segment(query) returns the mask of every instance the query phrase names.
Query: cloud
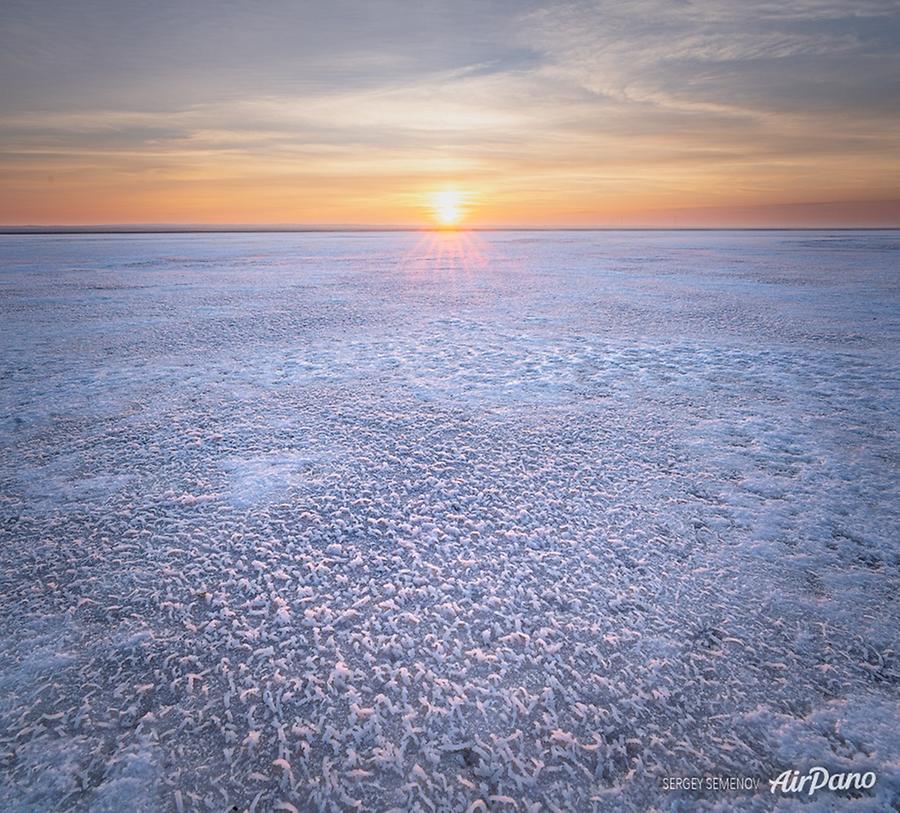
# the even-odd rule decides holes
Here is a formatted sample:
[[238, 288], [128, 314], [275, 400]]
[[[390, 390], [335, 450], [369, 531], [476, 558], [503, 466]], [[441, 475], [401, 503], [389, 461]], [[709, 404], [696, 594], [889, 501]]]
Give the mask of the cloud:
[[[25, 207], [69, 217], [82, 198], [103, 196], [111, 213], [151, 208], [141, 220], [167, 220], [166, 194], [180, 202], [169, 211], [190, 219], [190, 196], [199, 201], [195, 220], [208, 215], [212, 199], [218, 216], [235, 222], [288, 205], [279, 223], [329, 210], [382, 220], [388, 200], [395, 218], [415, 217], [415, 202], [427, 187], [450, 179], [474, 191], [484, 218], [502, 219], [504, 205], [527, 222], [587, 222], [612, 210], [672, 206], [751, 206], [805, 201], [896, 197], [900, 186], [900, 54], [896, 42], [900, 16], [895, 3], [872, 1], [791, 3], [637, 0], [631, 3], [376, 2], [225, 4], [192, 4], [10, 3], [0, 43], [4, 106], [0, 121], [0, 162], [8, 204], [0, 206], [0, 221], [33, 217]], [[54, 203], [43, 180], [52, 175]]]

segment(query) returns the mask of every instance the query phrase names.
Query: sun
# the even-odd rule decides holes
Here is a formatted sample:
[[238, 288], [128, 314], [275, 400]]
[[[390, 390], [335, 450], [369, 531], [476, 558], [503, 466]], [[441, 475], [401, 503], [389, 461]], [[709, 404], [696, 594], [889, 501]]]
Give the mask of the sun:
[[434, 217], [439, 226], [443, 228], [452, 228], [458, 225], [463, 215], [463, 199], [461, 193], [454, 189], [446, 189], [432, 194], [432, 208]]

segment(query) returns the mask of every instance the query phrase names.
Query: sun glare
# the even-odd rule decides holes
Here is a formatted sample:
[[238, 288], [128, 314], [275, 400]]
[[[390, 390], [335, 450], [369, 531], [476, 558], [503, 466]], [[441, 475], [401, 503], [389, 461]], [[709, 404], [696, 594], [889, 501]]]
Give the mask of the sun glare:
[[456, 190], [448, 189], [435, 193], [432, 197], [432, 205], [434, 217], [440, 227], [451, 228], [459, 224], [463, 214], [462, 203], [462, 195]]

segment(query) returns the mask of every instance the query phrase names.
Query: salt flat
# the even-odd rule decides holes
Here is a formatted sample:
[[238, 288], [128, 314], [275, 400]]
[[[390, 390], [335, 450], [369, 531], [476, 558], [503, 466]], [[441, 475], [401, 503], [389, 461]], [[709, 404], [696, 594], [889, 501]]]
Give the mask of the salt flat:
[[[547, 232], [0, 236], [0, 654], [0, 806], [5, 811], [58, 810], [721, 810], [886, 810], [900, 798], [898, 471], [900, 404], [900, 235], [895, 232]], [[821, 791], [808, 805], [767, 788], [779, 771], [812, 767], [878, 773], [874, 789], [851, 797]], [[664, 791], [664, 776], [759, 777], [758, 792]]]

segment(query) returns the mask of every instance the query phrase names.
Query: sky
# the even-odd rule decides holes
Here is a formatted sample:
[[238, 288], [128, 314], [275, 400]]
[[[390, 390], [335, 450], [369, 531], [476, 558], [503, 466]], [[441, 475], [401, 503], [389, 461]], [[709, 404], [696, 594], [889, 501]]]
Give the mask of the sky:
[[382, 0], [166, 2], [4, 0], [0, 31], [0, 224], [258, 224], [430, 226], [443, 216], [469, 226], [900, 226], [900, 0], [650, 0], [546, 3], [527, 0]]

